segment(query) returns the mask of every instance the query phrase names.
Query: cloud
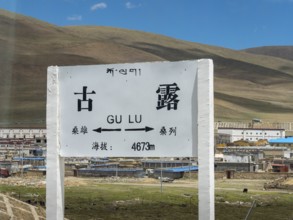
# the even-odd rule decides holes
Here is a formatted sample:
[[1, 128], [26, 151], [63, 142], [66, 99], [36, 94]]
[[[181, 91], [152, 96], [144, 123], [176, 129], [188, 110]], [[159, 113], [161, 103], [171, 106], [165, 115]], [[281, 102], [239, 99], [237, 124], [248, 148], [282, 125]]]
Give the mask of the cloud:
[[94, 11], [99, 9], [103, 9], [107, 8], [107, 4], [103, 2], [102, 2], [95, 4], [91, 6], [91, 10]]
[[82, 20], [82, 16], [80, 15], [72, 15], [74, 16], [69, 16], [68, 15], [67, 20], [72, 21], [81, 21]]
[[136, 5], [130, 2], [126, 2], [125, 6], [126, 6], [127, 9], [131, 9], [136, 8], [141, 6], [141, 4]]

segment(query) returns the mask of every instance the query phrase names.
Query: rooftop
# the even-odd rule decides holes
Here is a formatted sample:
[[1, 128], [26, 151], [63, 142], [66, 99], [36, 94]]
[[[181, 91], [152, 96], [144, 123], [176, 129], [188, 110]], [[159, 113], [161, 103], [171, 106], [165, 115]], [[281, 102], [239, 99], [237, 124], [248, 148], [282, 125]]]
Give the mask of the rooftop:
[[275, 130], [280, 131], [285, 131], [285, 129], [271, 128], [244, 128], [228, 127], [218, 127], [218, 131], [220, 129], [232, 130], [230, 129], [237, 130], [272, 130], [277, 131]]
[[289, 137], [285, 138], [271, 139], [270, 138], [269, 143], [274, 143], [278, 144], [276, 143], [281, 144], [293, 144], [293, 137]]

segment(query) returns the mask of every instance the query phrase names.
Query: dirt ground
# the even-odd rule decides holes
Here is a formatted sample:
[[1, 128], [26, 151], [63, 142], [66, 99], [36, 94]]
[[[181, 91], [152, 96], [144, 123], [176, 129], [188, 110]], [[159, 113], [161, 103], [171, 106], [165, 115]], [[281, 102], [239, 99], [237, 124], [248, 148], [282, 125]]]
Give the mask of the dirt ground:
[[288, 179], [284, 181], [284, 184], [288, 185], [292, 185], [293, 187], [293, 176], [292, 178], [288, 178]]
[[[65, 187], [84, 186], [91, 184], [97, 184], [101, 183], [106, 184], [126, 184], [135, 185], [140, 184], [145, 185], [160, 184], [160, 180], [151, 178], [125, 178], [115, 177], [97, 178], [75, 177], [65, 177], [64, 182]], [[18, 186], [30, 186], [40, 188], [46, 187], [46, 181], [45, 177], [11, 177], [7, 178], [0, 178], [0, 184]], [[193, 179], [179, 179], [169, 183], [163, 183], [166, 185], [178, 186], [183, 187], [197, 187], [197, 180]], [[229, 180], [216, 180], [216, 185], [221, 188], [221, 187], [225, 187], [225, 183], [234, 185], [240, 185], [238, 184], [247, 180], [237, 180], [231, 179]], [[282, 184], [290, 185], [293, 186], [293, 177], [288, 177]]]
[[[68, 191], [73, 191], [80, 187], [86, 190], [86, 186], [100, 185], [106, 188], [114, 186], [113, 190], [120, 189], [122, 184], [134, 187], [139, 186], [153, 186], [149, 189], [160, 187], [160, 180], [151, 178], [122, 178], [118, 177], [98, 178], [72, 177], [65, 177], [64, 184]], [[234, 196], [234, 194], [244, 196], [242, 192], [242, 188], [249, 188], [249, 192], [255, 193], [252, 196], [259, 196], [264, 190], [264, 185], [266, 182], [272, 180], [260, 179], [217, 179], [215, 182], [215, 190], [220, 196], [216, 197], [216, 201], [225, 197], [226, 199], [223, 203], [225, 203], [228, 198], [230, 207], [235, 203], [239, 206], [240, 200], [234, 203], [229, 200], [229, 198]], [[25, 203], [18, 203], [14, 198], [8, 204], [3, 194], [3, 199], [0, 198], [0, 214], [2, 209], [3, 216], [0, 215], [1, 220], [10, 219], [13, 211], [13, 216], [23, 216], [19, 219], [31, 220], [35, 214], [40, 216], [34, 218], [44, 219], [45, 212], [43, 211], [39, 213], [41, 209], [30, 208], [32, 212], [24, 212], [28, 208], [24, 208]], [[0, 178], [0, 185], [19, 186], [38, 188], [42, 191], [45, 191], [46, 183], [46, 177], [9, 177], [9, 178]], [[182, 178], [169, 183], [163, 183], [166, 191], [172, 187], [175, 187], [173, 191], [182, 190], [183, 187], [184, 192], [193, 189], [197, 189], [198, 183], [197, 179], [193, 178]], [[134, 199], [130, 199], [118, 200], [111, 203], [113, 207], [119, 208], [123, 210], [142, 203], [141, 200]], [[293, 193], [292, 187], [284, 189], [270, 189], [266, 191], [274, 193], [278, 192], [282, 194], [289, 194]], [[73, 216], [76, 214], [72, 214], [76, 208], [70, 207], [75, 204], [69, 199], [68, 210], [68, 218]], [[293, 186], [293, 177], [289, 177], [282, 183], [284, 184]], [[251, 203], [241, 202], [243, 206], [251, 207]], [[221, 195], [222, 191], [230, 193]], [[271, 197], [276, 199], [275, 194]], [[134, 189], [133, 193], [138, 193]], [[94, 201], [92, 204], [98, 203]], [[101, 205], [104, 201], [100, 201]], [[218, 206], [222, 204], [218, 202]], [[270, 195], [266, 195], [267, 198]], [[25, 219], [24, 216], [28, 216]], [[77, 199], [80, 200], [79, 196]], [[86, 207], [85, 210], [89, 207]]]

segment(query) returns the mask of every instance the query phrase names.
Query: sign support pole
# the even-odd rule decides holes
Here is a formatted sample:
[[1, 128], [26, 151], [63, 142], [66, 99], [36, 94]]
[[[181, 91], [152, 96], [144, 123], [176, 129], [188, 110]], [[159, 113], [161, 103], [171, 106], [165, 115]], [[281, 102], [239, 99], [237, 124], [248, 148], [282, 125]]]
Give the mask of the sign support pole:
[[199, 60], [198, 75], [197, 92], [198, 104], [197, 113], [198, 125], [201, 127], [198, 127], [198, 149], [199, 171], [198, 180], [199, 216], [199, 220], [214, 220], [215, 218], [214, 186], [214, 106], [213, 75], [213, 64], [211, 60]]
[[59, 112], [58, 79], [58, 67], [48, 67], [47, 90], [47, 153], [47, 158], [46, 189], [46, 220], [64, 220], [64, 158], [60, 156], [59, 151], [60, 151], [59, 136], [59, 123], [58, 118]]

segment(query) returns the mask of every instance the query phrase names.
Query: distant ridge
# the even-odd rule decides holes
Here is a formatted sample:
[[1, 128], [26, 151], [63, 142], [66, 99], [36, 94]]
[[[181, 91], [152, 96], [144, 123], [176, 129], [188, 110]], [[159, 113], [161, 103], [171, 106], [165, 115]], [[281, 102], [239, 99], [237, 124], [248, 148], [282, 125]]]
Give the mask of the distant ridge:
[[264, 55], [268, 56], [277, 57], [293, 61], [293, 46], [266, 46], [262, 47], [259, 47], [246, 49], [243, 51], [255, 54]]
[[[271, 121], [293, 121], [293, 63], [288, 52], [287, 59], [273, 56], [255, 54], [250, 51], [238, 51], [196, 43], [189, 42], [155, 34], [109, 27], [87, 26], [80, 26], [60, 27], [28, 17], [0, 10], [0, 92], [0, 127], [9, 126], [21, 127], [26, 126], [45, 127], [46, 91], [46, 75], [48, 66], [57, 65], [79, 65], [140, 62], [189, 60], [207, 58], [213, 59], [215, 68], [215, 120], [242, 121], [248, 121], [255, 118]], [[291, 47], [279, 47], [281, 51], [291, 51]]]

